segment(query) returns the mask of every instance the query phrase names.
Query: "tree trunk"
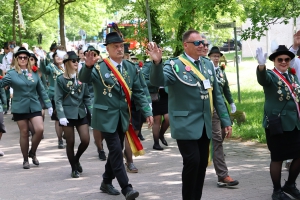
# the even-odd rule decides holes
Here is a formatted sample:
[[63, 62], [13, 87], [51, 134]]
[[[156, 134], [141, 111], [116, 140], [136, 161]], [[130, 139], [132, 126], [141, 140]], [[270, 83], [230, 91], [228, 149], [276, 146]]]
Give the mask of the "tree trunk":
[[178, 43], [176, 45], [175, 52], [174, 50], [173, 56], [178, 56], [182, 53], [183, 49], [182, 44], [182, 36], [183, 34], [186, 30], [187, 24], [182, 21], [178, 24], [178, 27], [176, 37], [176, 41], [178, 41]]
[[16, 41], [16, 9], [17, 5], [16, 7], [17, 1], [18, 0], [14, 0], [13, 12], [12, 23], [12, 27], [13, 41]]
[[65, 4], [64, 0], [60, 0], [59, 9], [59, 15], [60, 31], [60, 44], [65, 47], [66, 47], [65, 37], [64, 22], [64, 12]]

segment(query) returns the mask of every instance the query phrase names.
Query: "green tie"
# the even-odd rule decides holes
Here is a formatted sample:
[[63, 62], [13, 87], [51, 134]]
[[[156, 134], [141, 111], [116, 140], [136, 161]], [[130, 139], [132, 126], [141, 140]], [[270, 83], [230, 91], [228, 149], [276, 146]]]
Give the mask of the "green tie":
[[121, 65], [117, 65], [118, 70], [121, 74], [121, 68], [122, 66]]
[[[195, 60], [194, 62], [197, 68], [198, 70], [199, 68], [199, 71], [203, 72], [202, 65], [200, 63], [200, 60]], [[200, 64], [200, 68], [199, 67]]]

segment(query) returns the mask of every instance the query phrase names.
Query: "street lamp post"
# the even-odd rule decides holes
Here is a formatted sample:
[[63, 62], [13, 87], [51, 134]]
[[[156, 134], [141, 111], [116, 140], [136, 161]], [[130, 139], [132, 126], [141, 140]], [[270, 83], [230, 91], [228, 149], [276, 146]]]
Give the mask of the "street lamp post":
[[148, 0], [145, 0], [146, 6], [147, 17], [148, 25], [148, 36], [149, 42], [152, 42], [152, 34], [151, 25], [150, 12]]

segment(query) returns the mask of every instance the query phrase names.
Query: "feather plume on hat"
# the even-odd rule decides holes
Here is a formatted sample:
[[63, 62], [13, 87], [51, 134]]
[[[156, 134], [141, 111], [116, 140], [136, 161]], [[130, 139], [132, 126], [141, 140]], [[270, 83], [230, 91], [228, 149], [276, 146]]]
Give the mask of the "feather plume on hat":
[[277, 42], [274, 40], [271, 42], [271, 52], [273, 53], [277, 50], [279, 46]]
[[117, 24], [113, 22], [112, 24], [112, 28], [117, 32], [122, 39], [124, 39], [123, 35], [118, 27], [118, 25]]

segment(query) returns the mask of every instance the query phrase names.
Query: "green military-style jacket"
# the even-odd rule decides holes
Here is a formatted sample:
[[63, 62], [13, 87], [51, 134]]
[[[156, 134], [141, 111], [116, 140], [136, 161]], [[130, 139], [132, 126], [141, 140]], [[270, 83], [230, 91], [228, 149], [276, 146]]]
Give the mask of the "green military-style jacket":
[[[91, 81], [93, 85], [94, 89], [94, 100], [92, 116], [92, 121], [91, 125], [94, 129], [99, 130], [103, 132], [113, 133], [116, 131], [118, 124], [120, 118], [123, 132], [128, 131], [129, 121], [129, 114], [128, 105], [126, 100], [125, 95], [118, 82], [113, 75], [111, 71], [105, 63], [102, 61], [95, 64], [93, 68], [88, 68], [84, 65], [79, 73], [79, 80], [83, 82], [87, 83]], [[141, 109], [142, 113], [145, 117], [152, 116], [152, 112], [148, 102], [142, 88], [139, 78], [139, 73], [136, 68], [134, 63], [123, 59], [122, 64], [122, 75], [126, 82], [128, 86], [132, 92], [131, 98], [136, 102]], [[106, 86], [113, 87], [110, 89]]]
[[149, 74], [150, 76], [150, 69], [153, 63], [149, 61], [146, 61], [143, 66], [141, 72], [142, 70], [142, 73], [145, 79], [146, 83], [148, 87], [149, 93], [157, 93], [159, 89], [159, 87], [155, 86], [154, 85], [150, 83]]
[[14, 92], [14, 96], [12, 99], [12, 113], [20, 113], [18, 114], [27, 113], [31, 113], [41, 111], [42, 109], [40, 102], [38, 99], [40, 96], [47, 109], [48, 108], [52, 107], [51, 103], [41, 82], [41, 80], [37, 72], [28, 72], [26, 76], [22, 73], [18, 73], [15, 69], [10, 69], [6, 74], [0, 81], [0, 87], [9, 86], [13, 88]]
[[2, 63], [2, 60], [4, 56], [4, 54], [0, 54], [0, 63]]
[[55, 95], [54, 95], [57, 114], [58, 118], [61, 119], [61, 118], [74, 119], [84, 118], [86, 115], [86, 108], [91, 110], [91, 102], [87, 84], [85, 83], [81, 83], [81, 82], [77, 80], [75, 84], [75, 78], [68, 79], [63, 76], [63, 74], [62, 74], [57, 77], [57, 78], [55, 86]]
[[4, 88], [0, 88], [0, 101], [1, 99], [0, 106], [0, 112], [8, 111], [7, 110], [7, 101], [6, 94]]
[[53, 63], [53, 59], [51, 55], [50, 57], [50, 53], [54, 53], [53, 52], [49, 52], [46, 54], [46, 58], [44, 62], [45, 66], [50, 65], [48, 64]]
[[[148, 103], [152, 103], [152, 102], [148, 88], [148, 87], [146, 83], [145, 79], [142, 73], [141, 72], [140, 67], [137, 65], [135, 65], [137, 68], [139, 79], [145, 95], [148, 101]], [[137, 105], [137, 110], [141, 110], [140, 109]]]
[[[169, 118], [172, 138], [180, 140], [196, 140], [202, 137], [202, 131], [205, 125], [207, 138], [212, 138], [212, 117], [209, 99], [208, 91], [204, 88], [203, 83], [192, 70], [184, 65], [177, 57], [169, 60], [164, 63], [164, 68], [162, 63], [158, 65], [153, 64], [150, 69], [150, 83], [157, 86], [168, 86], [168, 100]], [[212, 93], [213, 99], [213, 104], [221, 121], [221, 123], [224, 127], [231, 126], [231, 122], [223, 98], [216, 80], [213, 65], [208, 59], [202, 58], [201, 59], [204, 70], [203, 74], [206, 79], [210, 81], [210, 84], [213, 89]]]
[[[293, 98], [288, 90], [288, 89], [284, 82], [280, 80], [276, 74], [270, 70], [265, 69], [261, 72], [257, 67], [257, 80], [259, 84], [263, 86], [265, 97], [264, 111], [263, 118], [263, 127], [267, 129], [267, 120], [266, 116], [278, 115], [280, 113], [283, 131], [291, 131], [296, 128], [300, 131], [300, 122], [298, 116], [296, 105]], [[298, 79], [296, 75], [289, 74], [292, 80], [294, 86], [296, 86], [294, 91], [296, 94], [299, 101], [300, 95], [300, 88]]]
[[57, 67], [57, 66], [52, 63], [50, 63], [46, 66], [44, 62], [41, 62], [40, 67], [41, 72], [44, 74], [48, 75], [49, 86], [48, 91], [48, 95], [51, 100], [54, 98], [55, 88], [55, 82], [57, 78], [57, 76], [63, 73], [65, 73]]
[[223, 71], [221, 68], [217, 68], [219, 69], [215, 70], [217, 82], [218, 82], [221, 94], [223, 95], [224, 101], [225, 103], [225, 98], [229, 104], [234, 103], [229, 86], [228, 80], [224, 69]]

